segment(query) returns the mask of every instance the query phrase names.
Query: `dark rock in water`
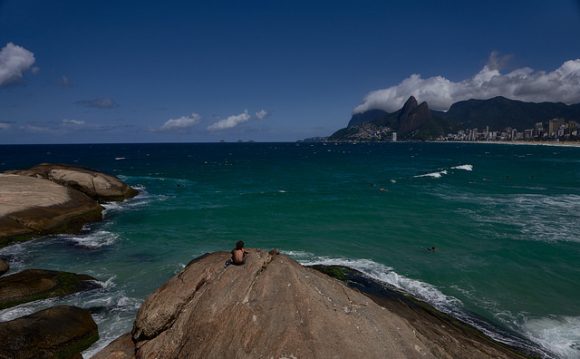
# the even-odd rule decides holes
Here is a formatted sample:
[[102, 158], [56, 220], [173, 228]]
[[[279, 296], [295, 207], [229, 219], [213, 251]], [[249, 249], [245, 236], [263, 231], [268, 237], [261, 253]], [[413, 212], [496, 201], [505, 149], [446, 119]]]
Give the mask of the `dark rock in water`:
[[92, 276], [64, 272], [36, 269], [29, 269], [21, 272], [0, 278], [0, 309], [11, 307], [23, 303], [54, 297], [58, 297], [68, 295], [76, 292], [98, 288], [100, 287]]
[[9, 271], [9, 263], [3, 259], [0, 259], [0, 276], [4, 274]]
[[116, 339], [95, 355], [90, 359], [135, 359], [135, 345], [132, 339], [131, 333], [126, 333]]
[[91, 346], [99, 338], [97, 326], [89, 312], [80, 308], [69, 306], [56, 306], [33, 314], [10, 321], [0, 323], [0, 336], [1, 340], [0, 351], [0, 358], [36, 359], [51, 358], [60, 358], [64, 359], [81, 358], [80, 352]]
[[78, 232], [86, 222], [102, 220], [102, 207], [95, 201], [79, 191], [65, 187], [44, 179], [15, 175], [0, 174], [0, 195], [2, 199], [0, 206], [0, 247], [4, 246], [16, 241], [26, 240], [35, 235]]
[[138, 191], [127, 185], [116, 177], [103, 173], [83, 168], [59, 164], [52, 164], [44, 163], [26, 170], [7, 171], [7, 173], [46, 179], [67, 187], [75, 189], [84, 193], [95, 200], [104, 201], [119, 201], [133, 197], [138, 194]]

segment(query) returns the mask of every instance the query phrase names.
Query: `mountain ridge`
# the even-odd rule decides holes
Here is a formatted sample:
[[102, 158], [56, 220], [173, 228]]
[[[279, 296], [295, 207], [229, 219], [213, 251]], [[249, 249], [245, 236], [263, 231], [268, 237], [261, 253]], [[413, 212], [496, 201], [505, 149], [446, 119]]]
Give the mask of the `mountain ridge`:
[[580, 121], [580, 103], [568, 105], [561, 102], [526, 102], [499, 96], [488, 99], [471, 99], [457, 102], [451, 105], [448, 111], [441, 111], [431, 110], [426, 102], [418, 103], [414, 96], [410, 96], [401, 109], [391, 113], [378, 109], [374, 109], [352, 115], [347, 127], [334, 132], [328, 139], [332, 141], [367, 140], [384, 140], [388, 138], [389, 131], [396, 132], [401, 139], [427, 140], [436, 138], [452, 131], [474, 128], [488, 128], [492, 131], [499, 131], [509, 127], [520, 130], [534, 127], [536, 123], [540, 122], [544, 123], [555, 118], [559, 118], [570, 121]]

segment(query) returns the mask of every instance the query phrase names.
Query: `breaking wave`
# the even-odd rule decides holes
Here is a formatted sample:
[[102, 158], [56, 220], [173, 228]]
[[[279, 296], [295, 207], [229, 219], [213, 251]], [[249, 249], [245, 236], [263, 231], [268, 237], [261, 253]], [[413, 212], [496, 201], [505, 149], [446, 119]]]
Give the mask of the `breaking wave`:
[[154, 195], [149, 193], [144, 186], [138, 185], [132, 186], [139, 191], [138, 195], [130, 199], [120, 202], [111, 202], [103, 203], [102, 206], [106, 209], [102, 212], [105, 217], [112, 213], [128, 210], [140, 208], [149, 204], [155, 201], [164, 201], [171, 197], [164, 195]]
[[66, 235], [62, 235], [60, 236], [63, 240], [72, 242], [74, 245], [90, 249], [97, 249], [103, 247], [109, 246], [117, 242], [119, 238], [119, 235], [105, 230], [100, 230], [98, 231], [92, 232], [85, 235], [78, 235], [74, 236]]
[[456, 169], [468, 171], [473, 171], [473, 165], [469, 164], [464, 164], [466, 165], [462, 165], [451, 167], [451, 169]]
[[433, 178], [440, 178], [444, 175], [446, 175], [449, 173], [448, 170], [454, 170], [473, 171], [474, 166], [471, 164], [464, 164], [462, 165], [454, 166], [447, 169], [442, 170], [414, 176], [414, 178], [430, 177]]
[[527, 319], [522, 326], [526, 336], [543, 347], [562, 358], [580, 358], [580, 317], [559, 316], [561, 317], [550, 317], [535, 319]]
[[441, 170], [443, 171], [434, 172], [421, 175], [417, 175], [413, 177], [415, 178], [428, 177], [436, 178], [440, 178], [448, 173], [447, 170]]

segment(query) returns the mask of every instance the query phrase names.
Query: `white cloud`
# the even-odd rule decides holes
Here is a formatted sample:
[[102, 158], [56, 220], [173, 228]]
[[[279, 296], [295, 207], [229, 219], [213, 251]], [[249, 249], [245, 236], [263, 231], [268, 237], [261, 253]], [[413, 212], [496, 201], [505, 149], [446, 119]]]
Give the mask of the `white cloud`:
[[265, 118], [269, 115], [269, 112], [263, 109], [255, 113], [256, 118], [260, 120], [264, 119]]
[[5, 47], [0, 50], [0, 86], [4, 85], [22, 78], [24, 72], [30, 69], [35, 62], [35, 58], [33, 53], [20, 46], [15, 45], [10, 42]]
[[12, 126], [10, 125], [12, 124], [4, 122], [0, 122], [0, 130], [3, 130], [8, 129]]
[[77, 120], [71, 119], [73, 120], [67, 119], [63, 119], [62, 121], [62, 125], [65, 126], [81, 126], [85, 124], [85, 121], [83, 120]]
[[213, 131], [229, 129], [235, 127], [240, 124], [249, 121], [251, 117], [246, 109], [243, 113], [237, 115], [233, 115], [214, 123], [207, 127], [208, 130]]
[[193, 113], [189, 116], [184, 116], [166, 121], [161, 127], [160, 130], [164, 131], [177, 130], [181, 130], [189, 128], [200, 122], [201, 117], [198, 113]]
[[360, 113], [372, 109], [380, 109], [390, 112], [398, 110], [411, 95], [416, 97], [419, 102], [427, 101], [432, 109], [439, 110], [447, 110], [454, 102], [472, 99], [487, 99], [497, 96], [502, 96], [512, 99], [533, 102], [563, 102], [569, 104], [580, 102], [580, 59], [566, 61], [557, 69], [551, 72], [537, 71], [530, 68], [520, 68], [505, 74], [500, 73], [500, 68], [506, 57], [500, 59], [495, 52], [490, 56], [490, 60], [479, 73], [468, 79], [456, 83], [441, 76], [423, 78], [418, 74], [414, 74], [404, 80], [396, 86], [370, 92], [364, 99], [362, 103], [354, 109], [352, 113]]

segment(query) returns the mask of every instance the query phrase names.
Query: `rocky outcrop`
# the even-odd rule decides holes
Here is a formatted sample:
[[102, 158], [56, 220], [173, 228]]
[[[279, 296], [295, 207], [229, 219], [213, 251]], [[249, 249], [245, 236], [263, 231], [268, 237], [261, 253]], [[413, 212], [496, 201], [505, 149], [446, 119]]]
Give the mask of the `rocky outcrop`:
[[85, 290], [95, 289], [100, 287], [92, 276], [64, 272], [36, 269], [29, 269], [21, 272], [0, 278], [0, 309], [6, 308], [27, 302], [54, 297], [59, 297]]
[[84, 193], [95, 200], [104, 201], [118, 201], [133, 197], [138, 194], [138, 191], [132, 188], [117, 178], [107, 174], [83, 168], [76, 167], [58, 164], [43, 163], [26, 170], [20, 170], [8, 171], [7, 173], [46, 179], [64, 186], [78, 190]]
[[135, 359], [135, 346], [132, 340], [131, 333], [126, 333], [115, 340], [108, 345], [98, 353], [90, 359]]
[[42, 164], [27, 170], [20, 170], [8, 171], [0, 175], [0, 248], [15, 241], [30, 239], [34, 235], [41, 235], [57, 233], [71, 233], [78, 232], [86, 222], [102, 220], [102, 208], [97, 201], [123, 200], [135, 196], [138, 192], [115, 177], [86, 169], [54, 164]]
[[[183, 271], [172, 278], [145, 300], [137, 315], [132, 333], [132, 342], [125, 335], [114, 342], [102, 352], [103, 358], [109, 353], [118, 353], [120, 358], [132, 358], [131, 353], [137, 358], [345, 358], [419, 358], [452, 357], [445, 346], [419, 331], [406, 319], [386, 308], [378, 305], [367, 296], [320, 272], [302, 266], [286, 256], [250, 249], [245, 266], [223, 265], [231, 254], [222, 252], [205, 255], [189, 263]], [[460, 340], [463, 357], [486, 358], [486, 353]], [[511, 356], [498, 352], [501, 359]]]
[[98, 339], [97, 326], [93, 320], [89, 311], [79, 308], [68, 306], [57, 306], [23, 317], [10, 321], [0, 323], [0, 336], [2, 344], [0, 346], [0, 358], [36, 359], [49, 358], [60, 358], [64, 359], [81, 358], [80, 352], [87, 348]]
[[404, 320], [378, 306], [367, 297], [346, 287], [341, 283], [313, 270], [305, 268], [287, 257], [259, 251], [251, 251], [245, 265], [224, 267], [224, 263], [229, 257], [229, 253], [222, 252], [208, 255], [192, 263], [181, 273], [171, 279], [145, 301], [136, 318], [133, 335], [137, 350], [137, 357], [176, 358], [224, 358], [295, 357], [299, 358], [366, 357], [375, 358], [392, 357], [407, 358], [428, 355], [426, 347]]
[[79, 231], [85, 223], [102, 219], [101, 213], [103, 208], [95, 201], [78, 191], [64, 187], [47, 180], [24, 176], [0, 174], [0, 247], [15, 241], [29, 238], [33, 235], [40, 235], [53, 233], [74, 232]]
[[9, 263], [5, 260], [0, 258], [0, 276], [1, 276], [9, 271], [10, 267], [9, 268]]

